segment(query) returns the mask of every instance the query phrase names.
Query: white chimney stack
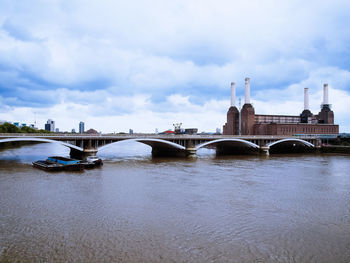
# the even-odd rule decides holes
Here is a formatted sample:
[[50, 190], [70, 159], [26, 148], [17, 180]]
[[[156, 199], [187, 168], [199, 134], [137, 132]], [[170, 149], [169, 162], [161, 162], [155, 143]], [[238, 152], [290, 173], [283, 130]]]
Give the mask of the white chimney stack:
[[245, 78], [245, 104], [250, 104], [250, 78]]
[[323, 102], [324, 106], [325, 104], [329, 104], [328, 99], [328, 84], [324, 84], [323, 89]]
[[233, 82], [231, 82], [231, 106], [234, 107], [235, 105], [235, 96], [236, 92], [235, 87], [235, 83]]
[[304, 88], [304, 110], [309, 110], [309, 99], [308, 88]]

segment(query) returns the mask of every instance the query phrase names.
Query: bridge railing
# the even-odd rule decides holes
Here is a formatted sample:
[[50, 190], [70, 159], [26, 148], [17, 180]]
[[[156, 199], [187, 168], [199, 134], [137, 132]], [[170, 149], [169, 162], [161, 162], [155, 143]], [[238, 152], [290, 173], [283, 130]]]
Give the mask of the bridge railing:
[[77, 138], [85, 139], [89, 138], [94, 139], [101, 139], [126, 138], [130, 139], [137, 138], [152, 138], [177, 139], [196, 139], [227, 138], [231, 138], [254, 139], [277, 139], [290, 138], [292, 137], [297, 138], [312, 139], [323, 138], [324, 135], [303, 134], [299, 134], [291, 136], [281, 135], [220, 135], [212, 134], [214, 135], [202, 134], [156, 134], [146, 133], [124, 134], [83, 134], [75, 133], [77, 134], [67, 133], [0, 133], [0, 137], [29, 137], [62, 138], [70, 138], [79, 139]]

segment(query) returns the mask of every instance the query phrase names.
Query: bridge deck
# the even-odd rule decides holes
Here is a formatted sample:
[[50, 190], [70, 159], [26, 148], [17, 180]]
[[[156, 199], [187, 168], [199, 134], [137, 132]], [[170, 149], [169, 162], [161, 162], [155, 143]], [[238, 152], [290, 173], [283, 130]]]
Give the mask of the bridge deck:
[[320, 137], [316, 135], [283, 136], [259, 135], [242, 136], [222, 135], [208, 135], [198, 134], [192, 135], [182, 134], [178, 135], [174, 134], [169, 135], [157, 134], [99, 134], [95, 135], [77, 134], [0, 134], [0, 142], [19, 141], [31, 141], [54, 142], [63, 144], [71, 149], [71, 156], [77, 156], [77, 158], [83, 154], [88, 154], [92, 155], [96, 153], [105, 146], [116, 142], [128, 140], [140, 142], [148, 145], [152, 147], [152, 153], [158, 153], [162, 155], [169, 153], [193, 154], [202, 147], [216, 148], [218, 152], [226, 152], [234, 150], [240, 152], [255, 149], [254, 151], [267, 151], [272, 146], [283, 143], [301, 144], [312, 147], [320, 145]]
[[23, 137], [44, 138], [58, 140], [65, 140], [69, 139], [80, 140], [93, 139], [97, 140], [112, 139], [130, 139], [145, 138], [168, 139], [199, 139], [210, 140], [224, 138], [235, 138], [251, 140], [252, 139], [284, 139], [294, 137], [292, 138], [307, 139], [314, 139], [323, 138], [322, 135], [296, 135], [292, 136], [272, 135], [216, 135], [208, 135], [194, 134], [196, 135], [178, 134], [180, 135], [174, 134], [167, 135], [159, 134], [108, 134], [94, 135], [72, 134], [46, 134], [26, 133], [28, 134], [20, 133], [0, 133], [0, 138], [4, 139], [7, 138]]

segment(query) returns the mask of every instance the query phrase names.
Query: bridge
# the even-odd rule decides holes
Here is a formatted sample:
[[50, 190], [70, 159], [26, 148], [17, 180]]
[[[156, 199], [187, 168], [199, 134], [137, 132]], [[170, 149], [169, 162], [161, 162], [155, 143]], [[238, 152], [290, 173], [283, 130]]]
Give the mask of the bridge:
[[98, 151], [111, 144], [123, 141], [133, 141], [145, 144], [152, 148], [152, 156], [194, 156], [199, 149], [204, 148], [209, 148], [216, 149], [217, 154], [269, 154], [271, 150], [277, 149], [282, 147], [288, 151], [292, 151], [298, 149], [312, 150], [321, 145], [321, 141], [320, 137], [316, 135], [284, 136], [242, 136], [220, 135], [177, 135], [173, 134], [167, 135], [147, 134], [119, 135], [109, 134], [105, 135], [63, 134], [0, 134], [0, 143], [21, 141], [32, 142], [37, 142], [58, 143], [70, 148], [70, 157], [78, 159], [84, 159], [88, 156], [97, 155]]

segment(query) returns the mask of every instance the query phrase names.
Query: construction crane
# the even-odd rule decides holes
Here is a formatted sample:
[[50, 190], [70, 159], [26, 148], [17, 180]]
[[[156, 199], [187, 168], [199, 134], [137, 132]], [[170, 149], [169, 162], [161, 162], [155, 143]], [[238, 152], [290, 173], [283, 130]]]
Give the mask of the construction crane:
[[175, 134], [179, 134], [183, 133], [183, 130], [181, 128], [182, 123], [175, 123], [173, 124], [174, 128]]

